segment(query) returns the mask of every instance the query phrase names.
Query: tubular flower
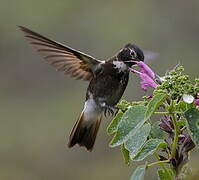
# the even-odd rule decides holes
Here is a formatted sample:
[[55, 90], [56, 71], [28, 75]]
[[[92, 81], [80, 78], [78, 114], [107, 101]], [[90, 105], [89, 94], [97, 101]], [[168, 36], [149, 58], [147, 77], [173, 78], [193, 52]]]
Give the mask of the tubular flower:
[[141, 69], [141, 71], [139, 72], [146, 74], [153, 79], [155, 79], [155, 74], [150, 67], [143, 62], [142, 61], [138, 61], [136, 62], [137, 64]]
[[161, 129], [166, 132], [170, 134], [174, 133], [173, 132], [173, 128], [174, 129], [172, 121], [169, 116], [164, 116], [166, 117], [162, 118], [160, 124], [159, 123], [160, 129]]
[[190, 136], [191, 135], [186, 134], [185, 137], [185, 138], [182, 145], [182, 152], [186, 152], [187, 153], [192, 150], [195, 146], [195, 145]]
[[192, 150], [195, 146], [195, 145], [190, 136], [191, 135], [185, 134], [183, 135], [182, 135], [179, 142], [180, 144], [179, 148], [177, 149], [175, 157], [171, 158], [171, 162], [174, 167], [174, 169], [177, 171], [175, 172], [179, 172], [182, 167], [188, 162], [188, 152]]
[[141, 80], [140, 82], [141, 86], [141, 88], [145, 91], [146, 91], [148, 87], [156, 88], [158, 85], [155, 81], [155, 74], [148, 65], [147, 65], [143, 62], [139, 61], [141, 62], [135, 62], [140, 68], [142, 70], [138, 71], [131, 68], [130, 70], [135, 73], [136, 73], [140, 76]]

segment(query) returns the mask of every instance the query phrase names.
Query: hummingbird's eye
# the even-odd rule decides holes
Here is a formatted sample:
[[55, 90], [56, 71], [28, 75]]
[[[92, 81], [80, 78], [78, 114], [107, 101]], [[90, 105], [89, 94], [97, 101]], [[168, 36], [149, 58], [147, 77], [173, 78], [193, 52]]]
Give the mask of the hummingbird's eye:
[[131, 58], [136, 58], [137, 55], [135, 51], [133, 50], [131, 50], [130, 55], [133, 57]]

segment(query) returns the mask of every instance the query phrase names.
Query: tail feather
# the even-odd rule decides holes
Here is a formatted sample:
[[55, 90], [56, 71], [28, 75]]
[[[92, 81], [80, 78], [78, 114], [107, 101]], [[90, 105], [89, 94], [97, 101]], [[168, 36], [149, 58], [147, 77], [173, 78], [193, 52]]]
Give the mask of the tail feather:
[[102, 117], [101, 114], [96, 115], [96, 117], [91, 117], [94, 119], [87, 119], [83, 111], [79, 119], [75, 124], [71, 132], [68, 145], [69, 148], [74, 146], [75, 144], [79, 144], [80, 146], [84, 146], [86, 147], [88, 151], [92, 151], [95, 141], [97, 134], [101, 121]]

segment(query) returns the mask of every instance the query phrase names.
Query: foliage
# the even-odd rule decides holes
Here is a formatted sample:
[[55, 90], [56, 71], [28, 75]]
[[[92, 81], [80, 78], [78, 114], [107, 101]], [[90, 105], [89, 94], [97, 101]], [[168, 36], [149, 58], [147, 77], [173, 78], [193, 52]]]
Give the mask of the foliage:
[[[121, 150], [126, 164], [129, 164], [133, 161], [141, 161], [146, 159], [149, 161], [148, 157], [153, 156], [156, 161], [152, 162], [147, 162], [143, 165], [137, 167], [130, 179], [133, 180], [139, 180], [144, 179], [145, 172], [147, 169], [156, 165], [159, 166], [157, 173], [159, 180], [171, 180], [175, 178], [182, 179], [186, 179], [186, 175], [183, 170], [189, 161], [190, 151], [196, 147], [199, 147], [199, 109], [198, 102], [199, 82], [197, 78], [193, 84], [188, 75], [184, 74], [184, 68], [181, 66], [170, 71], [163, 77], [156, 76], [156, 78], [151, 77], [150, 82], [153, 81], [157, 84], [157, 87], [152, 86], [141, 77], [141, 86], [143, 89], [143, 81], [145, 81], [145, 85], [144, 90], [149, 87], [153, 87], [154, 89], [153, 94], [149, 97], [143, 97], [143, 100], [138, 102], [128, 102], [123, 100], [117, 105], [119, 110], [107, 129], [108, 134], [114, 136], [110, 143], [110, 147], [121, 146]], [[146, 72], [145, 76], [147, 76], [147, 72], [142, 69], [140, 72], [132, 70], [132, 72], [140, 74], [141, 73]], [[143, 63], [141, 68], [145, 68], [145, 64]], [[149, 68], [147, 65], [147, 71]]]

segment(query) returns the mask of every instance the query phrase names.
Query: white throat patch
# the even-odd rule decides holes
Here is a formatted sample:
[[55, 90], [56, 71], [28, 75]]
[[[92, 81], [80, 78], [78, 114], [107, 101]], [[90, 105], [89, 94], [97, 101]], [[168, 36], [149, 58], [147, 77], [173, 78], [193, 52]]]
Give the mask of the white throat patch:
[[124, 62], [118, 61], [113, 61], [113, 63], [115, 66], [115, 68], [117, 68], [119, 72], [123, 72], [127, 70], [127, 66]]

